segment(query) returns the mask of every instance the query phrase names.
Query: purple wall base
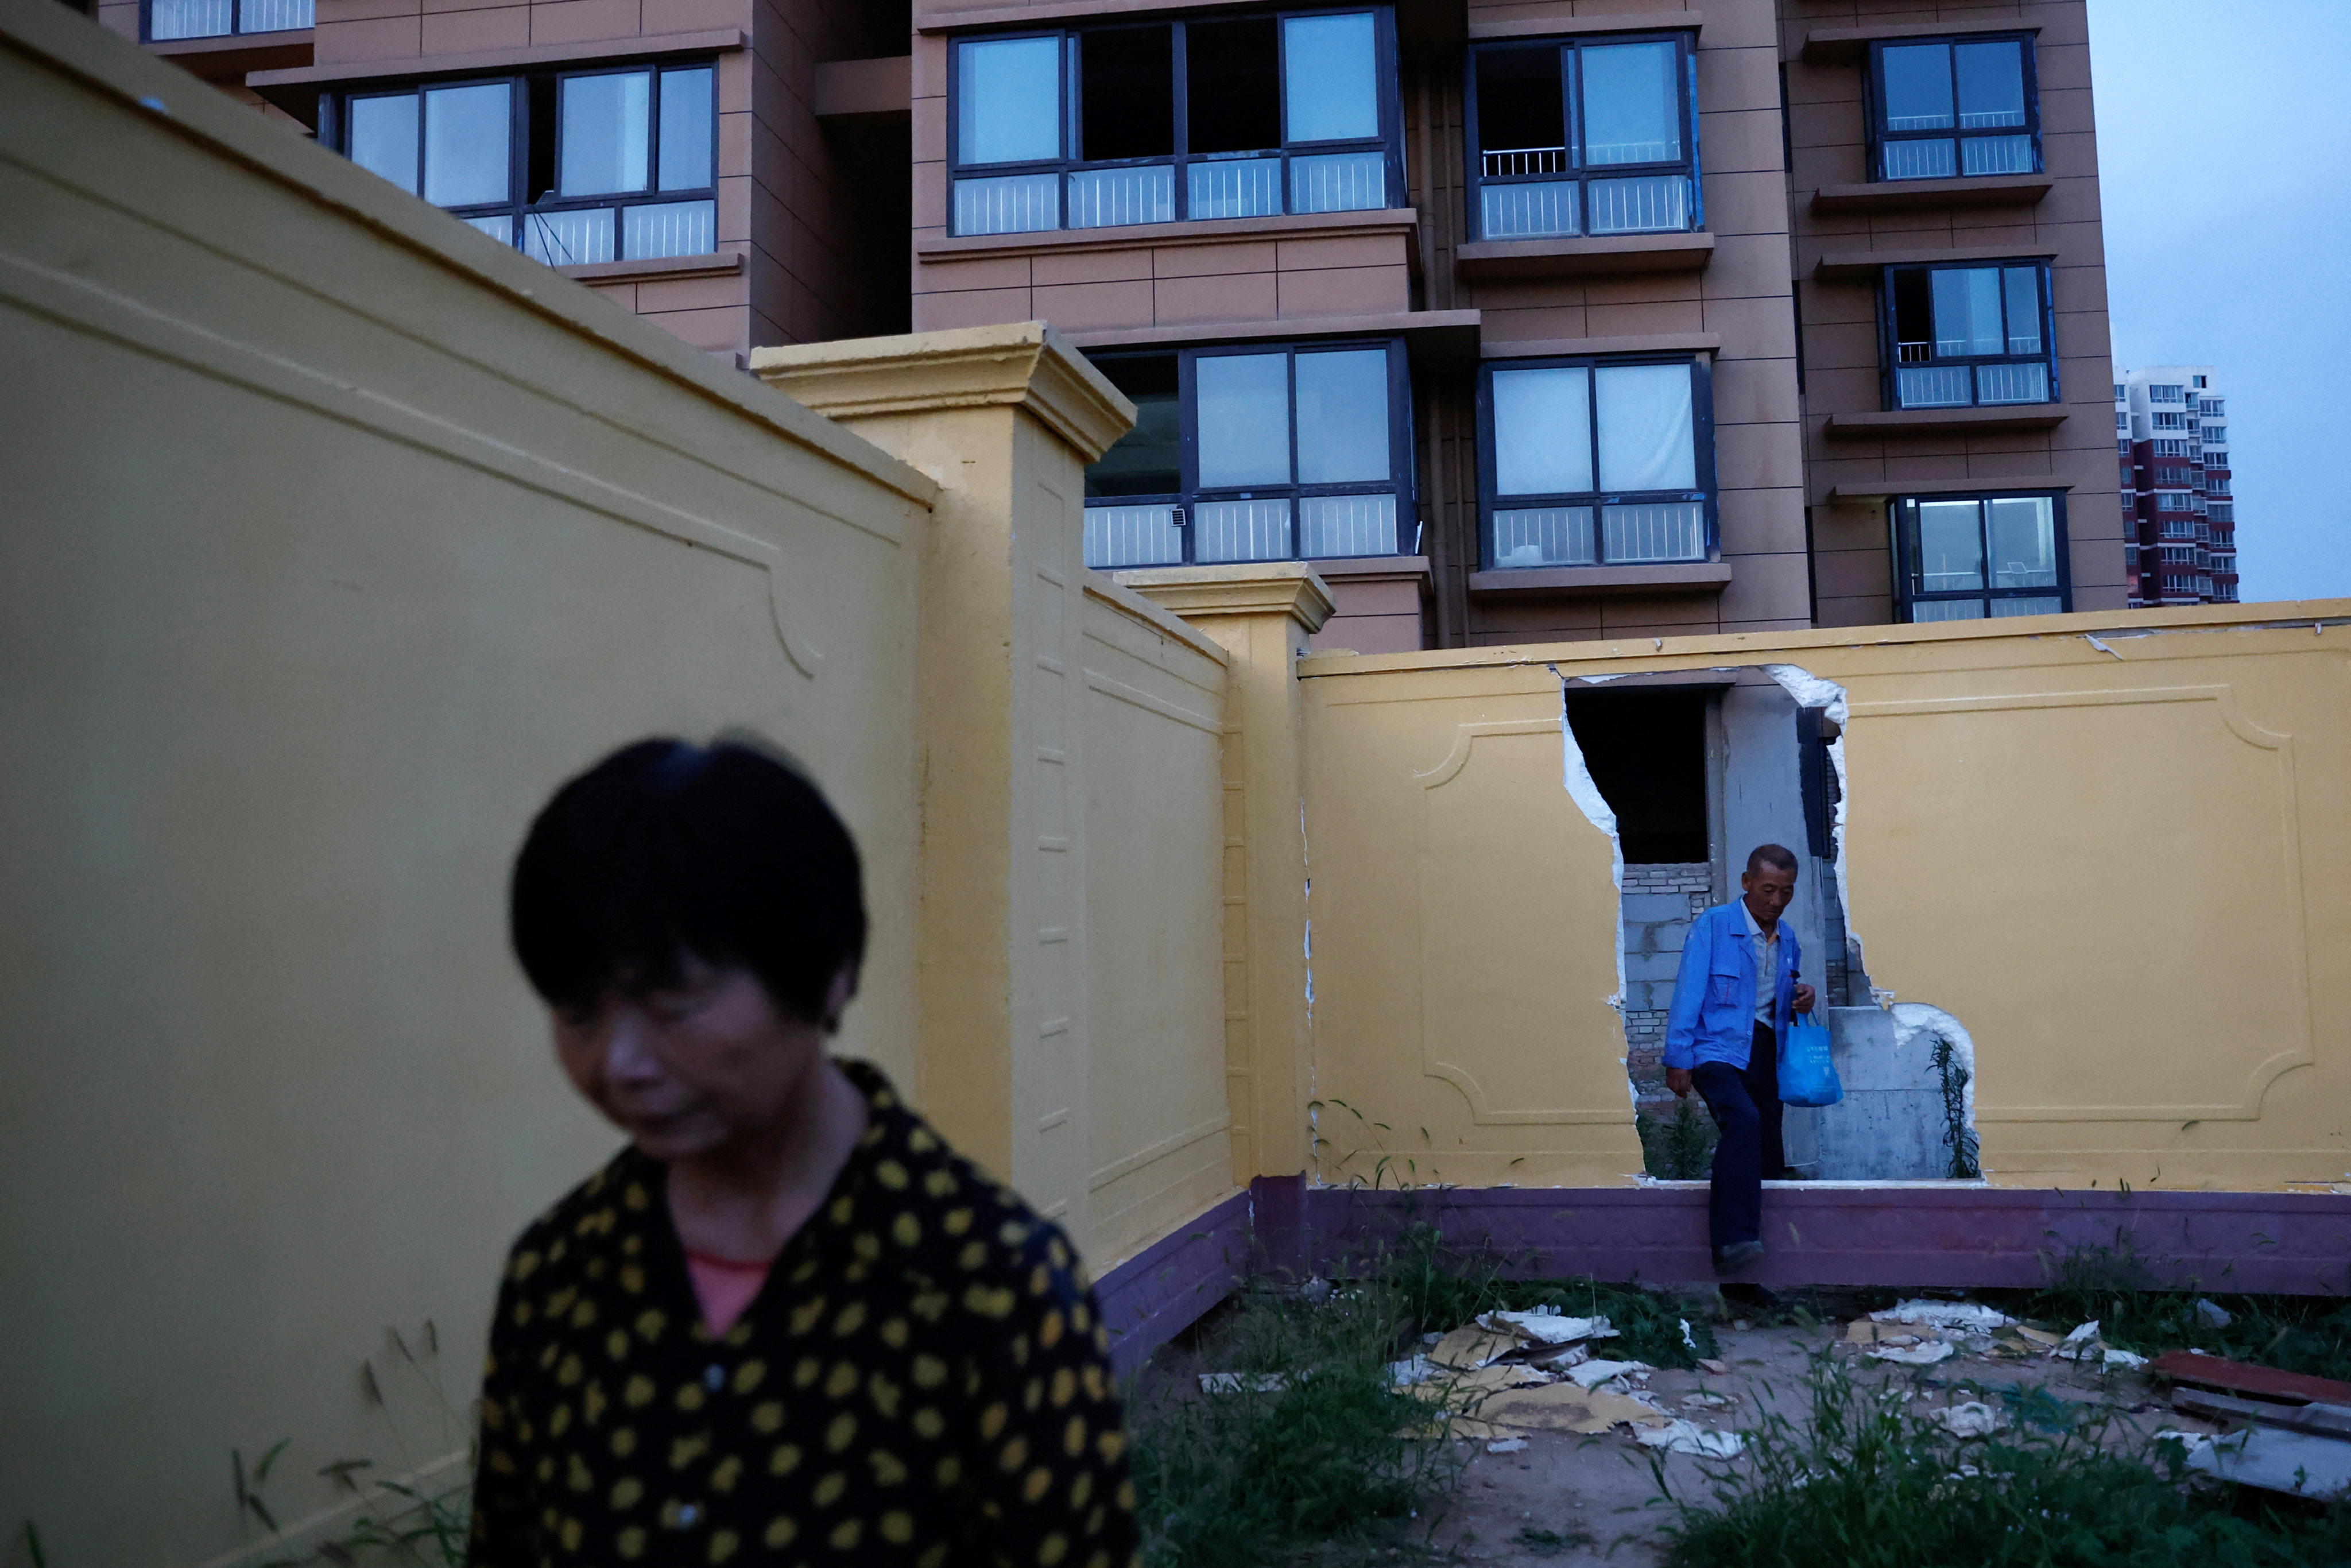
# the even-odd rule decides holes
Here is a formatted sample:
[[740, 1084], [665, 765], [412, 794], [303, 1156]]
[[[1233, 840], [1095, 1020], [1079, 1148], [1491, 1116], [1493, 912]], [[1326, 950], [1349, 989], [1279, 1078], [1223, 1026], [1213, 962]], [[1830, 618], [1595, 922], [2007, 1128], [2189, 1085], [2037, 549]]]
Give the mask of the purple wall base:
[[[1831, 1187], [1773, 1183], [1764, 1196], [1766, 1258], [1733, 1279], [1770, 1286], [1855, 1285], [1891, 1289], [2035, 1287], [2049, 1281], [2069, 1254], [2103, 1251], [2136, 1263], [2147, 1286], [2315, 1295], [2351, 1294], [2351, 1197], [2328, 1195], [1938, 1187]], [[1415, 1223], [1436, 1225], [1449, 1249], [1492, 1254], [1509, 1274], [1680, 1285], [1712, 1283], [1705, 1187], [1429, 1189], [1404, 1192], [1310, 1186], [1298, 1176], [1259, 1179], [1193, 1224], [1110, 1271], [1097, 1286], [1122, 1375], [1201, 1316], [1251, 1271], [1279, 1281], [1355, 1272]]]
[[[1963, 1187], [1831, 1187], [1773, 1184], [1765, 1189], [1764, 1260], [1734, 1278], [1769, 1286], [2032, 1287], [2045, 1283], [2068, 1254], [2103, 1249], [2137, 1261], [2149, 1285], [2311, 1295], [2351, 1291], [2351, 1197], [2268, 1193], [2153, 1192]], [[1301, 1192], [1316, 1272], [1370, 1253], [1415, 1221], [1436, 1224], [1451, 1246], [1490, 1249], [1515, 1273], [1680, 1284], [1715, 1281], [1706, 1234], [1708, 1193], [1701, 1186], [1614, 1189], [1462, 1189], [1399, 1193], [1313, 1187]]]
[[1132, 1374], [1150, 1353], [1185, 1329], [1225, 1298], [1250, 1272], [1251, 1194], [1238, 1192], [1190, 1223], [1107, 1271], [1096, 1284], [1097, 1301], [1112, 1337], [1111, 1355], [1114, 1370], [1121, 1377]]

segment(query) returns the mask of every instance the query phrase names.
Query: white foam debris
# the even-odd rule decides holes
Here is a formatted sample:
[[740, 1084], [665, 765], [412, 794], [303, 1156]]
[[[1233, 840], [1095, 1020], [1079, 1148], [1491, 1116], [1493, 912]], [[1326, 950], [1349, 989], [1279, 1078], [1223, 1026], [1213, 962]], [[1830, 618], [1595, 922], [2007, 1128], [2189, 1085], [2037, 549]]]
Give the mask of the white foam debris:
[[1478, 1325], [1497, 1333], [1515, 1333], [1522, 1341], [1551, 1346], [1565, 1345], [1582, 1341], [1619, 1336], [1605, 1315], [1588, 1317], [1568, 1317], [1543, 1308], [1522, 1312], [1497, 1311], [1485, 1313], [1477, 1318]]
[[2016, 1321], [1991, 1307], [1970, 1302], [1953, 1302], [1920, 1299], [1899, 1301], [1895, 1308], [1870, 1312], [1872, 1322], [1930, 1326], [1938, 1329], [1985, 1333], [2011, 1325]]
[[1744, 1444], [1739, 1433], [1707, 1429], [1689, 1420], [1677, 1418], [1660, 1427], [1635, 1428], [1634, 1436], [1641, 1446], [1664, 1448], [1669, 1452], [1717, 1458], [1732, 1458], [1740, 1453]]

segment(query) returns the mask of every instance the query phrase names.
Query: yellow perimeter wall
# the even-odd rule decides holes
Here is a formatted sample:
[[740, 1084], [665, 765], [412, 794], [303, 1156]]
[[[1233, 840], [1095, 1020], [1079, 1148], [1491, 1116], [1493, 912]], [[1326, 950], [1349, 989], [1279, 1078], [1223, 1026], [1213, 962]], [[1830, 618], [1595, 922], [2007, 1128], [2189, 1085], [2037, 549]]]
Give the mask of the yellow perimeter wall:
[[1325, 1180], [1415, 1174], [1465, 1185], [1615, 1183], [1638, 1170], [1614, 993], [1615, 901], [1609, 840], [1571, 800], [1562, 777], [1562, 679], [1782, 667], [1835, 684], [1851, 709], [1844, 737], [1846, 913], [1875, 985], [1953, 1014], [1972, 1035], [1982, 1165], [2001, 1185], [2260, 1188], [2343, 1181], [2351, 1155], [2351, 603], [2335, 601], [1874, 629], [1865, 643], [1832, 632], [1304, 660], [1307, 832], [1312, 862], [1313, 1018], [1309, 1047]]
[[281, 1556], [233, 1500], [230, 1467], [290, 1437], [266, 1495], [278, 1519], [338, 1528], [326, 1461], [362, 1456], [434, 1485], [460, 1478], [486, 1319], [503, 1249], [530, 1216], [607, 1157], [615, 1141], [563, 1085], [503, 936], [504, 877], [527, 819], [560, 779], [638, 735], [754, 727], [799, 754], [863, 845], [875, 936], [841, 1049], [880, 1061], [963, 1147], [1014, 1180], [1103, 1269], [1232, 1192], [1220, 972], [1224, 650], [1080, 563], [1081, 469], [1134, 416], [1116, 391], [1034, 324], [801, 352], [759, 370], [804, 402], [702, 355], [46, 0], [0, 0], [0, 1564], [18, 1568], [32, 1520], [53, 1563], [205, 1563]]

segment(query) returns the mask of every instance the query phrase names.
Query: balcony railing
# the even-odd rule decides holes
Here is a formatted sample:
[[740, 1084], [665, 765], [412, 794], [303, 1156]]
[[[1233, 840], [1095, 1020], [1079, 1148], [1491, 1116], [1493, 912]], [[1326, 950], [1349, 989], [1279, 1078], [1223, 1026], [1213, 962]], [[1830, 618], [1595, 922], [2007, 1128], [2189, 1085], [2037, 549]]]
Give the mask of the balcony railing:
[[307, 29], [314, 26], [315, 0], [150, 0], [148, 38], [156, 42]]

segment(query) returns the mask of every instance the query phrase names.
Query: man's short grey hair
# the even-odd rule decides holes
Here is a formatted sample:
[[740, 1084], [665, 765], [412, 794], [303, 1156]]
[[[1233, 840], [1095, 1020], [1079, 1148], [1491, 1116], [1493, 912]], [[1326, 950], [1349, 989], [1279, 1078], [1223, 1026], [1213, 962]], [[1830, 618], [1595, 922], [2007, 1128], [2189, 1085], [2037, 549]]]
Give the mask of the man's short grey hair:
[[1794, 853], [1785, 847], [1775, 843], [1766, 843], [1754, 849], [1747, 859], [1746, 871], [1750, 875], [1765, 865], [1792, 873], [1798, 870], [1799, 862]]

